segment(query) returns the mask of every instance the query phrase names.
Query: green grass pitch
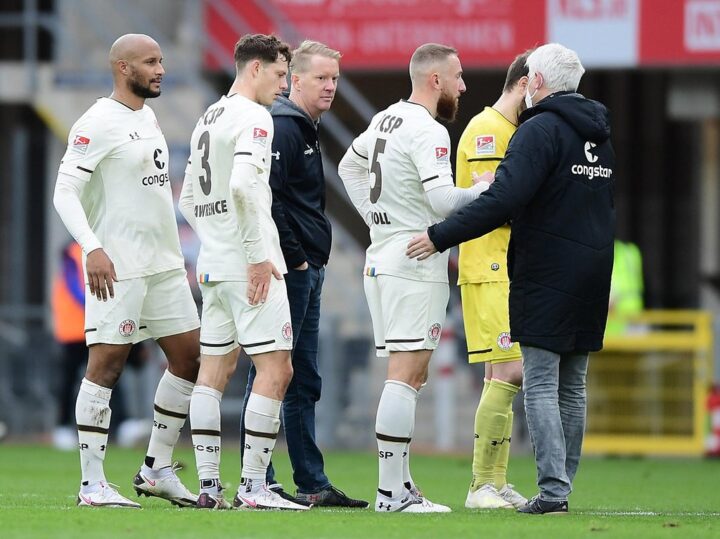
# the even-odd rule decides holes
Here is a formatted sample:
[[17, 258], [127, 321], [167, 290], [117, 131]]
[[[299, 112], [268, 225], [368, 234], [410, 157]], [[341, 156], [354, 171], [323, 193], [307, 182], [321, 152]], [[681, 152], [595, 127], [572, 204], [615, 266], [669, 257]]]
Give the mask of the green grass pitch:
[[[164, 500], [141, 498], [143, 510], [76, 508], [75, 501], [79, 479], [78, 454], [56, 452], [45, 446], [0, 446], [0, 539], [58, 538], [91, 538], [105, 539], [124, 537], [163, 539], [211, 537], [254, 538], [405, 538], [439, 538], [444, 539], [490, 537], [555, 539], [587, 537], [610, 538], [720, 538], [720, 461], [677, 459], [583, 459], [570, 502], [571, 514], [564, 516], [528, 516], [509, 511], [471, 511], [463, 508], [470, 472], [470, 458], [414, 455], [413, 475], [430, 499], [451, 506], [454, 513], [438, 515], [377, 514], [370, 510], [344, 510], [314, 509], [306, 513], [225, 511], [211, 512], [173, 508]], [[326, 456], [326, 468], [333, 482], [353, 496], [374, 500], [377, 470], [373, 452], [359, 453], [331, 453]], [[122, 493], [136, 499], [130, 483], [143, 457], [142, 451], [110, 447], [105, 469], [109, 480], [118, 484]], [[512, 457], [509, 478], [525, 495], [535, 494], [534, 467], [531, 457]], [[223, 453], [222, 472], [232, 496], [239, 480], [238, 452], [228, 449]], [[188, 466], [179, 473], [188, 486], [196, 488], [193, 453], [189, 448], [178, 449], [176, 457]], [[290, 477], [286, 454], [280, 448], [275, 460], [279, 479], [286, 480]]]

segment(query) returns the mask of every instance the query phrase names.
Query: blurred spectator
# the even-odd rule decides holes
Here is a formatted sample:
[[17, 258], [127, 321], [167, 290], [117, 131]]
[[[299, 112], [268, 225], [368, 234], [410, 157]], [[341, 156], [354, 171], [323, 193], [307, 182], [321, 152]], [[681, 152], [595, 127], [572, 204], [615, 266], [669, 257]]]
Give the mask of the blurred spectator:
[[644, 306], [643, 299], [644, 285], [643, 281], [642, 258], [641, 252], [636, 244], [615, 239], [614, 246], [614, 263], [612, 271], [609, 307], [609, 315], [606, 330], [606, 335], [620, 335], [628, 332], [628, 320], [642, 311]]

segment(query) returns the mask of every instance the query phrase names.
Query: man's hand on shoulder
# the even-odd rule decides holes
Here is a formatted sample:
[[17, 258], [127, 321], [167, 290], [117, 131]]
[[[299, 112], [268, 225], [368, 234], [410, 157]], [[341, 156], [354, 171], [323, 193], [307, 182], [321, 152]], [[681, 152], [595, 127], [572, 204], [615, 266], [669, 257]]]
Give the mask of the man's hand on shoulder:
[[248, 300], [251, 305], [255, 305], [264, 303], [267, 297], [272, 276], [279, 280], [283, 280], [283, 277], [271, 261], [267, 260], [263, 262], [255, 264], [248, 264], [247, 273], [248, 277], [247, 294]]
[[424, 260], [433, 254], [437, 252], [437, 250], [429, 237], [427, 231], [412, 238], [407, 247], [406, 254], [409, 258], [416, 258], [419, 260]]
[[86, 268], [91, 296], [92, 295], [96, 296], [98, 300], [107, 301], [108, 296], [114, 299], [114, 292], [113, 283], [118, 281], [114, 266], [111, 260], [101, 247], [90, 252], [86, 258]]

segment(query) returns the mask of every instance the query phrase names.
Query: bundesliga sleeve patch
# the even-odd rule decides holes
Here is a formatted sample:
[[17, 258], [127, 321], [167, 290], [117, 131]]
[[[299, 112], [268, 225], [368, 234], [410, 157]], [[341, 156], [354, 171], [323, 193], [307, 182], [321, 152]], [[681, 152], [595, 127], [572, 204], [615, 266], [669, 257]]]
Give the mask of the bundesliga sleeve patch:
[[449, 155], [448, 148], [444, 147], [436, 147], [435, 152], [436, 164], [447, 164], [449, 161]]
[[494, 155], [496, 152], [495, 135], [481, 135], [476, 137], [475, 141], [476, 143], [476, 155]]
[[90, 142], [90, 139], [86, 137], [77, 134], [74, 138], [72, 145], [72, 151], [85, 155], [87, 151], [88, 146]]
[[255, 143], [264, 146], [266, 145], [268, 135], [267, 131], [261, 128], [253, 128], [253, 143]]

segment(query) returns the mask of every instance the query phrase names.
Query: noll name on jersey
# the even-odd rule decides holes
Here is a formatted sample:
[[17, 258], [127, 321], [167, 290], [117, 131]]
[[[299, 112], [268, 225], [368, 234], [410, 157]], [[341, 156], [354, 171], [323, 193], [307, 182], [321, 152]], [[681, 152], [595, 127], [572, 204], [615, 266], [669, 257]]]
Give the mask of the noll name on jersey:
[[197, 205], [194, 206], [194, 213], [196, 218], [210, 216], [229, 212], [228, 211], [226, 198], [218, 201]]
[[386, 212], [382, 212], [372, 211], [371, 213], [371, 217], [373, 224], [380, 225], [384, 225], [391, 224]]

